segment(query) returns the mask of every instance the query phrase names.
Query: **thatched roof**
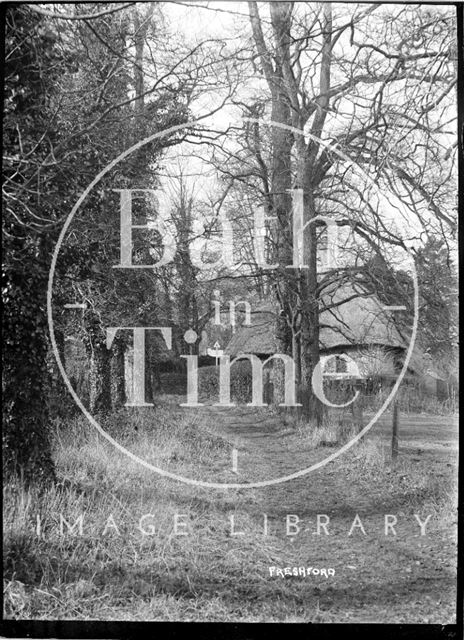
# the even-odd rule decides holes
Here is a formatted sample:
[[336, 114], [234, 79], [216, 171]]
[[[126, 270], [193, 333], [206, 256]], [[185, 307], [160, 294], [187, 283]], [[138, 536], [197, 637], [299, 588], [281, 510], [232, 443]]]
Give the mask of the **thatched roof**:
[[255, 311], [251, 313], [251, 326], [242, 326], [238, 328], [225, 349], [225, 355], [235, 356], [239, 354], [248, 353], [265, 355], [272, 354], [277, 352], [277, 341], [275, 335], [275, 327], [277, 312], [272, 304], [264, 304]]
[[[394, 324], [392, 314], [385, 310], [377, 298], [365, 295], [362, 290], [357, 290], [351, 285], [346, 285], [324, 295], [323, 304], [331, 307], [320, 314], [320, 347], [322, 351], [361, 345], [376, 345], [405, 348], [406, 344]], [[225, 350], [226, 355], [235, 356], [246, 353], [269, 355], [277, 352], [277, 341], [275, 335], [275, 324], [278, 311], [274, 305], [267, 303], [257, 309], [252, 315], [252, 326], [238, 328]]]
[[365, 294], [361, 289], [352, 285], [345, 285], [325, 294], [322, 303], [328, 308], [320, 314], [320, 346], [321, 350], [354, 345], [376, 345], [405, 348], [406, 344], [395, 325], [392, 313], [385, 309], [377, 297]]

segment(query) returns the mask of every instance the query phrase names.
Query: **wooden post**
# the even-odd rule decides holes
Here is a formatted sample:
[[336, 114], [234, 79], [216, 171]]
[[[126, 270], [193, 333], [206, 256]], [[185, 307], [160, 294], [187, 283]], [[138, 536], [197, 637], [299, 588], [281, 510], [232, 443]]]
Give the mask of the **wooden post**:
[[358, 433], [363, 429], [364, 423], [363, 417], [362, 396], [361, 392], [362, 388], [362, 381], [355, 379], [352, 384], [352, 388], [355, 393], [359, 389], [359, 394], [357, 399], [351, 404], [353, 420], [355, 428]]
[[399, 439], [398, 441], [399, 425], [399, 407], [398, 400], [395, 398], [393, 405], [392, 435], [392, 460], [396, 461], [398, 454], [398, 445]]

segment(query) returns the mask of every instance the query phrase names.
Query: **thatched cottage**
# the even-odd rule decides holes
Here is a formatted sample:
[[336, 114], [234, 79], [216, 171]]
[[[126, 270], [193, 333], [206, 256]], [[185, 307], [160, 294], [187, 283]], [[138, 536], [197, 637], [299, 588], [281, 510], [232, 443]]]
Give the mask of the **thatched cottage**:
[[[408, 336], [403, 335], [395, 322], [392, 312], [382, 304], [376, 296], [369, 295], [351, 285], [346, 285], [326, 294], [322, 302], [328, 309], [321, 312], [320, 319], [320, 352], [325, 371], [335, 377], [358, 377], [368, 382], [391, 384], [403, 365], [408, 346]], [[252, 326], [239, 328], [231, 339], [224, 353], [232, 358], [248, 353], [257, 355], [264, 360], [279, 350], [275, 334], [275, 326], [278, 310], [273, 304], [265, 303], [257, 308], [252, 315]], [[437, 393], [439, 383], [432, 384], [440, 377], [425, 357], [420, 348], [416, 345], [408, 366], [408, 380], [413, 381], [423, 377], [430, 391]], [[344, 359], [345, 354], [357, 363], [357, 369]]]

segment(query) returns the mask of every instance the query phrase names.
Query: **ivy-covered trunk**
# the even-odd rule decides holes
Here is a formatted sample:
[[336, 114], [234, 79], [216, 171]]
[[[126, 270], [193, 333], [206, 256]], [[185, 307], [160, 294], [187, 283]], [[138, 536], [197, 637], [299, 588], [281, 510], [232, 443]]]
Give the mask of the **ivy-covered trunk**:
[[105, 414], [111, 412], [111, 355], [106, 345], [106, 338], [97, 316], [93, 311], [89, 311], [84, 315], [85, 332], [85, 344], [90, 363], [89, 374], [89, 410], [91, 414]]
[[[4, 478], [13, 475], [21, 476], [28, 485], [32, 480], [43, 483], [54, 479], [55, 475], [51, 452], [48, 401], [49, 377], [47, 368], [48, 332], [46, 313], [46, 298], [47, 274], [42, 240], [36, 237], [27, 248], [16, 246], [24, 241], [12, 239], [4, 245], [6, 259], [4, 264], [2, 285], [4, 308], [2, 354], [3, 376], [3, 460]], [[12, 260], [20, 254], [23, 260]]]
[[111, 382], [111, 404], [113, 409], [120, 409], [126, 402], [125, 375], [125, 345], [123, 341], [115, 339], [111, 354], [110, 370]]

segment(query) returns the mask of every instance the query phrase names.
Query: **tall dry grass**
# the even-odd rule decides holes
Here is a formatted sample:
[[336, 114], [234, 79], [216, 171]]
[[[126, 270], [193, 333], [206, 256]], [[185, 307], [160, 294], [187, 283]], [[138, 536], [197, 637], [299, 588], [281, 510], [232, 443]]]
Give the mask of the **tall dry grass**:
[[[255, 577], [266, 574], [268, 565], [278, 562], [273, 536], [264, 542], [256, 533], [261, 516], [246, 508], [255, 500], [252, 492], [228, 491], [207, 491], [199, 487], [177, 483], [144, 469], [112, 446], [80, 417], [68, 422], [55, 424], [54, 453], [59, 479], [57, 485], [43, 489], [33, 486], [26, 489], [20, 481], [11, 479], [4, 483], [4, 605], [6, 618], [64, 619], [191, 620], [219, 619], [228, 620], [239, 607], [231, 595], [230, 584], [237, 595], [253, 588], [258, 593], [275, 588]], [[224, 442], [200, 429], [195, 421], [169, 406], [157, 409], [155, 421], [150, 410], [140, 409], [129, 427], [123, 412], [109, 418], [106, 427], [136, 454], [155, 463], [163, 463], [178, 474], [191, 477], [198, 473], [198, 462], [204, 468], [223, 459]], [[229, 513], [240, 512], [240, 539], [230, 537]], [[247, 620], [265, 619], [266, 612], [248, 612]], [[140, 518], [146, 515], [142, 526], [149, 536], [139, 531]], [[176, 534], [174, 522], [181, 515]], [[255, 575], [250, 582], [250, 564]]]

